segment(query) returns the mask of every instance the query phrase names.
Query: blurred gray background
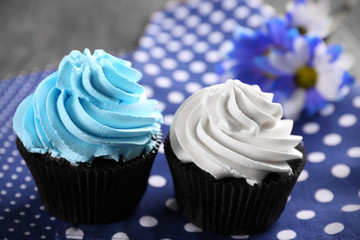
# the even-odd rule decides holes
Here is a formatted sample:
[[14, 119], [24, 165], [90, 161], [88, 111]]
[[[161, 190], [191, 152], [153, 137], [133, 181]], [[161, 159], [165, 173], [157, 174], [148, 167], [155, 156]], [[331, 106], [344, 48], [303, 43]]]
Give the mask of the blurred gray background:
[[[50, 66], [57, 65], [64, 55], [68, 54], [71, 50], [76, 49], [82, 50], [87, 47], [92, 50], [100, 48], [113, 54], [121, 52], [129, 52], [135, 49], [139, 38], [142, 34], [153, 12], [165, 5], [169, 0], [69, 0], [58, 1], [46, 0], [0, 0], [0, 79], [9, 78], [34, 71], [38, 71]], [[345, 49], [350, 52], [360, 61], [360, 7], [358, 3], [346, 16], [337, 30], [331, 38], [330, 42], [345, 44]], [[264, 2], [274, 6], [279, 12], [283, 12], [286, 0], [264, 0]], [[351, 72], [356, 78], [360, 79], [360, 65], [357, 63]], [[334, 8], [344, 3], [346, 0], [332, 0]]]

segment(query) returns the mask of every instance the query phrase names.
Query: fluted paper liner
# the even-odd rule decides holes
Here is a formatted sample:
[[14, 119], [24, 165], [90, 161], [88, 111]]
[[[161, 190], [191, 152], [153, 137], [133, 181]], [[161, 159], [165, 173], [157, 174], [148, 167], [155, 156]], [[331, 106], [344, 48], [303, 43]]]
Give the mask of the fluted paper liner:
[[52, 215], [60, 219], [77, 224], [102, 224], [112, 222], [123, 219], [135, 210], [147, 188], [149, 174], [161, 141], [161, 133], [156, 138], [157, 143], [155, 148], [148, 153], [131, 160], [124, 163], [100, 158], [95, 159], [91, 164], [85, 163], [74, 165], [64, 159], [53, 158], [48, 154], [42, 154], [30, 153], [26, 149], [18, 137], [16, 144], [19, 151], [27, 165], [35, 181], [42, 202], [46, 210]]
[[244, 178], [229, 178], [217, 180], [210, 174], [202, 170], [193, 163], [187, 164], [180, 162], [171, 148], [169, 135], [164, 142], [165, 154], [172, 174], [175, 191], [175, 196], [182, 215], [194, 224], [203, 229], [212, 232], [229, 235], [237, 235], [255, 233], [259, 232], [265, 229], [275, 222], [280, 216], [284, 209], [288, 198], [306, 162], [305, 153], [303, 146], [296, 147], [304, 154], [302, 159], [287, 161], [293, 170], [293, 174], [289, 176], [282, 175], [274, 173], [270, 174], [266, 177], [261, 185], [255, 184], [254, 186], [248, 185]]

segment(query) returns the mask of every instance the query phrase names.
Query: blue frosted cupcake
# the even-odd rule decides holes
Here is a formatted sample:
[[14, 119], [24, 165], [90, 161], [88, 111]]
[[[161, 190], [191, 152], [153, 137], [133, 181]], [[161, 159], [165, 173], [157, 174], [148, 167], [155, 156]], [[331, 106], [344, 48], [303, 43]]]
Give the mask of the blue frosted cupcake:
[[128, 215], [135, 209], [146, 190], [148, 177], [162, 137], [161, 131], [162, 115], [157, 109], [158, 101], [146, 98], [143, 87], [137, 83], [141, 77], [141, 73], [131, 67], [131, 63], [112, 56], [101, 50], [96, 50], [92, 56], [88, 48], [83, 52], [73, 51], [61, 61], [58, 70], [43, 80], [33, 94], [24, 99], [18, 107], [14, 117], [14, 130], [18, 136], [17, 147], [33, 176], [42, 202], [50, 214], [67, 221], [82, 224], [96, 224], [116, 221]]

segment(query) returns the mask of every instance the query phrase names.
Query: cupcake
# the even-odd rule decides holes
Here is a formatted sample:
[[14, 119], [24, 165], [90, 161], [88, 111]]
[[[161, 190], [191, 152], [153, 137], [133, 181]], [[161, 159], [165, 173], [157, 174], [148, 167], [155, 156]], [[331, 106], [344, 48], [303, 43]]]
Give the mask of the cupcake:
[[282, 120], [282, 108], [280, 104], [272, 102], [273, 94], [262, 92], [258, 86], [251, 86], [243, 83], [238, 80], [228, 80], [223, 84], [214, 85], [200, 90], [187, 99], [176, 112], [171, 127], [170, 132], [165, 141], [165, 153], [173, 178], [176, 199], [180, 210], [184, 217], [202, 229], [216, 233], [232, 235], [256, 233], [266, 229], [279, 218], [286, 204], [289, 195], [296, 181], [306, 162], [304, 149], [301, 143], [302, 137], [291, 134], [293, 124], [292, 120]]
[[158, 101], [146, 98], [143, 87], [137, 83], [142, 74], [131, 67], [130, 62], [114, 57], [102, 50], [96, 50], [93, 56], [87, 48], [83, 54], [78, 51], [73, 51], [62, 59], [57, 71], [45, 78], [37, 87], [34, 93], [23, 100], [16, 110], [13, 121], [13, 128], [17, 136], [17, 147], [35, 180], [41, 200], [46, 210], [55, 217], [77, 224], [100, 224], [116, 221], [125, 217], [134, 211], [146, 190], [148, 177], [162, 137], [161, 129], [162, 115], [157, 109]]

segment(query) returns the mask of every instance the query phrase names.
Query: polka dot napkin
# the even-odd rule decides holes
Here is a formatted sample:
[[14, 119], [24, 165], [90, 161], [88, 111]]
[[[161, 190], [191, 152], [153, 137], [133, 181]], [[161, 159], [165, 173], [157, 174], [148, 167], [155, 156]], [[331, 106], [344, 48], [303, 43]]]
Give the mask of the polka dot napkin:
[[[41, 204], [33, 179], [15, 147], [15, 136], [12, 130], [12, 117], [17, 106], [22, 99], [34, 90], [38, 82], [54, 70], [49, 70], [0, 81], [0, 239], [111, 239], [115, 240], [140, 239], [207, 239], [359, 239], [360, 233], [360, 87], [349, 89], [344, 101], [330, 105], [314, 118], [302, 118], [294, 125], [294, 133], [304, 135], [304, 142], [308, 155], [308, 162], [293, 191], [283, 214], [273, 226], [263, 233], [249, 236], [222, 236], [206, 232], [185, 220], [179, 212], [174, 196], [171, 176], [161, 147], [150, 175], [148, 189], [136, 211], [127, 219], [112, 224], [91, 226], [83, 225], [76, 226], [50, 216]], [[171, 5], [154, 14], [135, 52], [127, 57], [133, 62], [133, 66], [144, 74], [141, 84], [145, 85], [147, 95], [158, 99], [164, 114], [163, 133], [167, 134], [175, 111], [183, 101], [195, 91], [220, 81], [215, 71], [216, 63], [220, 60], [219, 48], [231, 35], [231, 31], [236, 24], [251, 27], [259, 26], [264, 18], [272, 14], [272, 9], [256, 1], [227, 0], [219, 1], [203, 0]]]

